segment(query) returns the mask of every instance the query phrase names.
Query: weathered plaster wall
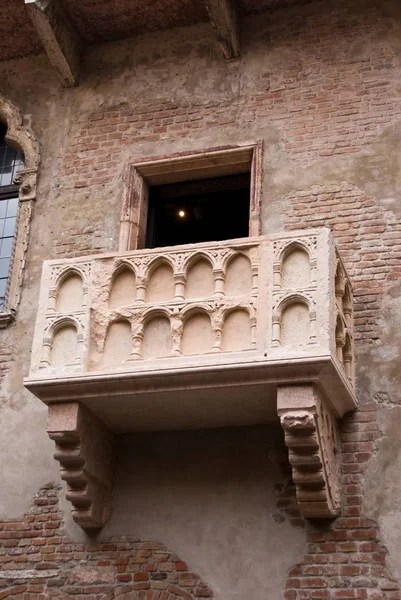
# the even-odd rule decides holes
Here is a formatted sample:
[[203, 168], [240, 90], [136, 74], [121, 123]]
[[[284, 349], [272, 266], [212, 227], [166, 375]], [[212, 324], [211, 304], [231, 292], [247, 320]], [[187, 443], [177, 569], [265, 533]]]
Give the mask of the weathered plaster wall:
[[[177, 552], [201, 577], [213, 590], [217, 598], [249, 597], [274, 599], [284, 586], [287, 571], [302, 552], [305, 544], [301, 520], [290, 516], [297, 513], [281, 430], [276, 425], [266, 426], [208, 430], [193, 432], [169, 432], [120, 436], [117, 453], [113, 516], [102, 532], [100, 539], [118, 539], [130, 532], [143, 539], [160, 540], [169, 548]], [[67, 529], [74, 539], [89, 540], [68, 516]]]
[[400, 471], [401, 444], [399, 435], [401, 420], [400, 406], [401, 402], [400, 388], [401, 378], [400, 360], [401, 354], [401, 291], [400, 282], [396, 281], [389, 289], [388, 293], [382, 302], [380, 320], [382, 334], [377, 344], [371, 353], [362, 360], [361, 367], [364, 389], [372, 394], [378, 406], [378, 421], [382, 435], [375, 458], [369, 463], [365, 478], [364, 493], [364, 502], [366, 514], [377, 520], [389, 550], [389, 561], [397, 577], [401, 579], [401, 562], [399, 548], [400, 532], [400, 506], [401, 484], [399, 475]]
[[[263, 230], [267, 233], [286, 227], [332, 225], [355, 287], [357, 315], [358, 391], [360, 402], [377, 402], [380, 428], [355, 421], [345, 433], [345, 482], [351, 488], [343, 516], [359, 519], [365, 515], [380, 524], [373, 543], [381, 537], [390, 550], [389, 564], [401, 578], [397, 506], [399, 494], [397, 423], [400, 400], [400, 329], [401, 223], [400, 131], [401, 87], [401, 12], [396, 1], [347, 2], [338, 0], [279, 10], [245, 20], [242, 60], [224, 64], [206, 25], [87, 49], [80, 87], [63, 91], [44, 57], [0, 64], [0, 91], [19, 105], [41, 143], [42, 167], [28, 253], [24, 290], [16, 324], [0, 333], [2, 375], [0, 398], [0, 468], [2, 475], [0, 518], [16, 518], [27, 510], [36, 491], [50, 481], [59, 481], [58, 468], [52, 458], [53, 447], [45, 433], [46, 410], [22, 386], [22, 377], [27, 374], [42, 259], [116, 249], [126, 162], [141, 158], [264, 139]], [[250, 430], [244, 432], [244, 459], [239, 461], [236, 444], [228, 451], [217, 434], [207, 433], [208, 451], [221, 456], [221, 470], [229, 466], [231, 449], [234, 471], [222, 490], [218, 469], [203, 464], [203, 475], [186, 488], [178, 475], [180, 450], [184, 457], [183, 470], [197, 469], [201, 443], [179, 433], [180, 449], [173, 435], [149, 437], [139, 449], [135, 438], [120, 441], [135, 457], [135, 463], [121, 461], [117, 475], [115, 514], [103, 535], [143, 535], [171, 546], [212, 586], [218, 598], [246, 596], [255, 600], [280, 597], [288, 568], [300, 558], [307, 535], [287, 521], [275, 521], [275, 485], [284, 483], [269, 457], [270, 444], [259, 433], [252, 447]], [[327, 532], [319, 532], [328, 565], [334, 553], [343, 552]], [[347, 531], [357, 524], [347, 523], [335, 539], [348, 543], [363, 534]], [[365, 550], [356, 543], [343, 565], [353, 564]], [[287, 599], [298, 598], [295, 581], [289, 581]], [[165, 475], [168, 456], [170, 474], [181, 487], [174, 489]], [[328, 589], [330, 572], [324, 571], [318, 589]], [[246, 462], [253, 466], [253, 478], [245, 479]], [[80, 537], [67, 518], [67, 531], [76, 539]], [[385, 598], [397, 598], [389, 583]], [[159, 499], [152, 514], [153, 491]], [[301, 574], [308, 576], [308, 558]], [[142, 479], [138, 490], [135, 467]], [[357, 526], [369, 530], [369, 521]]]

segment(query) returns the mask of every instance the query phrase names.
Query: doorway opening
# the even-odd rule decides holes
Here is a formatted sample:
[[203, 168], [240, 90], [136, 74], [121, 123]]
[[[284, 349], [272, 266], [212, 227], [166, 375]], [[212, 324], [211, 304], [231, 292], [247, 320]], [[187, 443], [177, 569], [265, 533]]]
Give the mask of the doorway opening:
[[155, 186], [150, 187], [149, 194], [146, 247], [151, 248], [240, 238], [249, 236], [249, 221], [250, 173], [244, 173], [235, 175]]
[[195, 153], [185, 153], [168, 157], [157, 157], [129, 165], [126, 178], [127, 183], [122, 208], [119, 247], [120, 251], [218, 241], [261, 235], [260, 213], [262, 170], [262, 142], [253, 145], [222, 148]]

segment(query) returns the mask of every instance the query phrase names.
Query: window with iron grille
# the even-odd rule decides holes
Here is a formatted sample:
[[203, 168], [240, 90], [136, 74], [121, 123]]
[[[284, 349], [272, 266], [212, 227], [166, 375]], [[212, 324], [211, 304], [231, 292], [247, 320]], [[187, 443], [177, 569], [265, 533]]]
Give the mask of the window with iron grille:
[[13, 247], [14, 239], [16, 228], [18, 208], [18, 186], [14, 184], [14, 178], [18, 171], [23, 165], [23, 158], [20, 152], [8, 145], [5, 138], [7, 127], [0, 123], [0, 310], [4, 309], [12, 259]]

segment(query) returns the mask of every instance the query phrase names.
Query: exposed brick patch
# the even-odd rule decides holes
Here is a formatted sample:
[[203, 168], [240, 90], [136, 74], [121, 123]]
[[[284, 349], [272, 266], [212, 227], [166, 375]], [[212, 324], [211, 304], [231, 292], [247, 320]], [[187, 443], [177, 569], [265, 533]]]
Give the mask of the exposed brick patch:
[[[397, 113], [399, 105], [391, 79], [390, 73], [398, 68], [394, 53], [386, 43], [375, 44], [374, 33], [383, 23], [383, 16], [374, 8], [367, 9], [364, 15], [352, 14], [352, 5], [339, 7], [338, 3], [330, 9], [322, 2], [311, 15], [301, 10], [290, 18], [274, 20], [269, 31], [271, 48], [284, 54], [295, 51], [299, 56], [285, 68], [265, 74], [266, 91], [255, 94], [252, 99], [259, 117], [271, 118], [281, 125], [285, 150], [292, 159], [303, 164], [316, 158], [359, 153], [387, 125], [398, 119]], [[365, 53], [359, 52], [357, 57], [349, 50], [355, 44], [356, 32], [359, 39], [364, 39]]]
[[[258, 42], [262, 44], [269, 40], [266, 52], [282, 57], [278, 66], [268, 61], [262, 62], [250, 86], [245, 69], [238, 74], [242, 83], [236, 96], [223, 99], [173, 99], [171, 91], [157, 90], [154, 97], [122, 103], [114, 99], [94, 110], [78, 112], [73, 116], [60, 167], [58, 182], [62, 191], [71, 190], [71, 214], [77, 209], [87, 213], [93, 222], [97, 191], [122, 196], [122, 175], [128, 160], [144, 159], [142, 144], [146, 143], [146, 154], [159, 155], [159, 142], [175, 142], [215, 131], [216, 145], [221, 144], [235, 133], [242, 139], [245, 131], [263, 137], [264, 128], [275, 128], [279, 133], [279, 144], [284, 156], [295, 164], [304, 166], [317, 161], [330, 162], [333, 156], [361, 154], [379, 136], [398, 122], [401, 111], [401, 99], [397, 86], [399, 67], [395, 50], [382, 37], [384, 29], [391, 30], [394, 23], [373, 6], [366, 7], [364, 14], [354, 15], [350, 6], [321, 2], [319, 8], [311, 13], [302, 8], [288, 16], [269, 17]], [[69, 257], [110, 249], [102, 238], [104, 215], [95, 224], [92, 233], [80, 224], [69, 224], [70, 215], [66, 216], [64, 235], [54, 241], [55, 255]], [[94, 196], [82, 207], [81, 189]], [[363, 39], [363, 48], [350, 52], [357, 39]]]
[[[288, 156], [304, 165], [306, 161], [359, 152], [387, 127], [399, 120], [401, 105], [395, 77], [398, 67], [396, 54], [389, 45], [377, 43], [376, 36], [385, 18], [373, 8], [358, 16], [347, 14], [345, 7], [340, 19], [337, 6], [329, 9], [326, 3], [322, 3], [322, 11], [314, 11], [310, 28], [307, 15], [301, 10], [290, 18], [269, 20], [269, 50], [295, 57], [283, 67], [274, 68], [269, 64], [262, 68], [250, 87], [244, 85], [236, 98], [200, 102], [160, 98], [154, 101], [117, 104], [102, 107], [92, 112], [82, 112], [72, 124], [68, 149], [65, 153], [62, 172], [65, 186], [79, 188], [108, 183], [118, 174], [121, 162], [121, 155], [125, 148], [142, 143], [181, 138], [217, 128], [223, 141], [226, 129], [242, 130], [253, 123], [274, 125], [281, 131], [283, 148]], [[355, 56], [350, 51], [350, 47], [355, 41], [356, 32], [364, 37], [365, 52]]]
[[[159, 155], [159, 142], [175, 142], [215, 131], [217, 146], [237, 132], [240, 140], [250, 130], [263, 137], [264, 127], [278, 131], [280, 148], [286, 158], [294, 164], [305, 166], [316, 161], [330, 162], [333, 156], [362, 153], [379, 136], [398, 122], [401, 111], [401, 98], [397, 88], [398, 68], [396, 51], [384, 40], [378, 41], [385, 27], [390, 30], [394, 23], [373, 6], [367, 7], [364, 14], [354, 15], [350, 6], [338, 7], [322, 1], [320, 9], [310, 14], [302, 8], [289, 19], [285, 15], [267, 20], [262, 44], [268, 35], [269, 43], [265, 51], [283, 57], [278, 66], [268, 62], [262, 63], [250, 86], [245, 71], [238, 74], [242, 82], [237, 96], [223, 99], [172, 99], [171, 93], [122, 104], [115, 100], [94, 110], [77, 112], [72, 119], [60, 167], [58, 182], [63, 193], [70, 189], [72, 196], [71, 213], [75, 213], [73, 204], [93, 218], [97, 192], [122, 195], [122, 177], [127, 160], [144, 159], [142, 144], [146, 143], [146, 154]], [[66, 223], [66, 231], [62, 239], [55, 240], [55, 255], [72, 256], [106, 250], [96, 232], [87, 232], [81, 225]], [[349, 51], [357, 39], [363, 39], [363, 47], [355, 53]], [[81, 190], [95, 196], [82, 207]], [[103, 215], [93, 229], [103, 232]]]
[[105, 250], [104, 246], [101, 241], [103, 233], [103, 223], [96, 224], [92, 222], [86, 226], [83, 223], [83, 218], [79, 227], [71, 227], [64, 231], [61, 237], [55, 242], [55, 257], [66, 258], [81, 256], [98, 253]]
[[114, 538], [104, 543], [82, 544], [75, 543], [65, 535], [59, 504], [59, 489], [51, 484], [40, 490], [34, 499], [34, 507], [20, 519], [0, 521], [0, 600], [16, 599], [27, 600], [44, 600], [55, 598], [62, 600], [69, 598], [92, 600], [112, 600], [116, 597], [126, 600], [174, 600], [178, 598], [189, 600], [200, 598], [213, 598], [213, 593], [183, 561], [159, 543], [135, 539], [131, 537]]
[[401, 220], [397, 219], [393, 213], [382, 208], [375, 199], [367, 195], [360, 189], [347, 183], [316, 186], [309, 190], [292, 192], [288, 197], [291, 207], [288, 213], [285, 226], [286, 230], [305, 228], [327, 226], [332, 228], [340, 254], [343, 259], [354, 288], [355, 308], [355, 339], [372, 344], [380, 335], [379, 320], [382, 295], [386, 290], [386, 285], [401, 277]]
[[377, 523], [373, 520], [364, 517], [362, 511], [362, 483], [363, 473], [371, 456], [377, 449], [377, 441], [381, 435], [377, 424], [375, 403], [361, 405], [360, 410], [346, 417], [342, 425], [342, 443], [341, 472], [343, 496], [343, 505], [342, 516], [334, 521], [321, 524], [308, 524], [306, 531], [307, 539], [307, 552], [302, 561], [290, 570], [286, 584], [285, 600], [346, 599], [401, 600], [401, 590], [386, 564], [387, 551], [380, 539]]

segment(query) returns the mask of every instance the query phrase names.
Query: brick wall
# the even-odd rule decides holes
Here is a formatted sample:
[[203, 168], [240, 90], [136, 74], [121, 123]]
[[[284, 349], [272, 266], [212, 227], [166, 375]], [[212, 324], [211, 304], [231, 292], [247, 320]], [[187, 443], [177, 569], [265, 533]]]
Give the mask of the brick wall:
[[0, 522], [0, 600], [16, 599], [27, 600], [44, 600], [48, 598], [72, 598], [90, 600], [111, 600], [116, 597], [126, 600], [189, 600], [214, 597], [212, 592], [185, 563], [159, 543], [134, 539], [129, 536], [104, 543], [83, 544], [73, 543], [65, 534], [59, 504], [59, 489], [51, 484], [41, 489], [35, 497], [32, 509], [20, 519]]
[[362, 342], [371, 344], [381, 337], [379, 323], [381, 301], [387, 287], [401, 277], [401, 220], [395, 217], [393, 212], [384, 210], [374, 199], [355, 186], [343, 182], [338, 184], [315, 186], [309, 190], [293, 192], [289, 195], [290, 207], [286, 219], [285, 228], [290, 230], [314, 227], [329, 226], [333, 230], [338, 248], [343, 259], [354, 288], [355, 310], [355, 337]]
[[[145, 159], [140, 150], [142, 143], [154, 145], [153, 156], [159, 155], [158, 142], [190, 138], [204, 132], [215, 132], [216, 146], [223, 144], [228, 133], [260, 130], [268, 124], [280, 131], [279, 150], [293, 167], [306, 166], [317, 160], [329, 167], [334, 157], [345, 154], [360, 155], [386, 130], [397, 123], [401, 109], [401, 99], [398, 89], [398, 57], [389, 44], [377, 41], [379, 33], [393, 24], [370, 7], [363, 16], [325, 6], [321, 12], [306, 13], [301, 11], [290, 19], [272, 19], [269, 25], [269, 43], [265, 51], [296, 56], [279, 69], [262, 64], [251, 85], [243, 85], [237, 97], [222, 101], [212, 99], [205, 102], [163, 99], [129, 103], [109, 103], [96, 110], [82, 112], [73, 120], [60, 171], [61, 188], [77, 193], [82, 189], [94, 195], [90, 212], [81, 223], [66, 220], [64, 233], [54, 241], [54, 253], [60, 256], [72, 256], [110, 249], [102, 236], [102, 219], [96, 217], [96, 190], [120, 182], [119, 195], [122, 199], [122, 176], [128, 159]], [[356, 302], [356, 339], [372, 344], [379, 336], [378, 318], [381, 297], [386, 285], [401, 276], [401, 246], [396, 242], [401, 230], [401, 221], [390, 211], [386, 211], [362, 189], [341, 180], [330, 185], [292, 192], [282, 201], [286, 211], [288, 199], [291, 204], [290, 214], [285, 213], [286, 229], [326, 225], [332, 227], [355, 288]], [[351, 52], [356, 40], [363, 40], [364, 52]], [[118, 222], [119, 213], [112, 217]]]
[[[157, 156], [157, 142], [182, 138], [216, 130], [216, 139], [223, 141], [228, 131], [246, 129], [267, 123], [278, 128], [281, 133], [280, 147], [293, 162], [304, 165], [322, 157], [329, 161], [333, 156], [360, 153], [386, 128], [398, 121], [401, 105], [397, 81], [399, 65], [397, 55], [390, 45], [377, 39], [385, 27], [390, 29], [395, 25], [370, 6], [364, 15], [352, 15], [352, 8], [339, 11], [337, 6], [328, 7], [326, 3], [316, 3], [317, 8], [312, 14], [301, 10], [290, 18], [271, 19], [263, 40], [267, 61], [260, 59], [259, 68], [251, 81], [247, 81], [247, 66], [253, 51], [252, 46], [238, 69], [244, 81], [239, 94], [223, 101], [212, 98], [206, 101], [171, 100], [171, 91], [164, 99], [162, 89], [155, 90], [158, 97], [128, 103], [110, 102], [93, 111], [81, 112], [73, 121], [61, 173], [64, 187], [84, 188], [108, 183], [120, 174], [121, 156], [130, 148], [137, 159], [137, 146], [143, 142], [154, 143]], [[282, 58], [276, 67], [268, 61], [272, 52]], [[356, 40], [363, 44], [364, 51], [352, 51]]]
[[343, 505], [342, 516], [334, 521], [320, 524], [308, 524], [306, 529], [307, 543], [307, 551], [302, 560], [290, 570], [285, 593], [285, 600], [346, 599], [401, 600], [401, 590], [386, 563], [387, 551], [380, 538], [377, 523], [363, 516], [363, 473], [372, 454], [377, 451], [377, 442], [381, 436], [376, 420], [376, 404], [367, 402], [355, 413], [347, 416], [344, 420], [342, 428], [342, 450], [341, 473], [343, 496]]

